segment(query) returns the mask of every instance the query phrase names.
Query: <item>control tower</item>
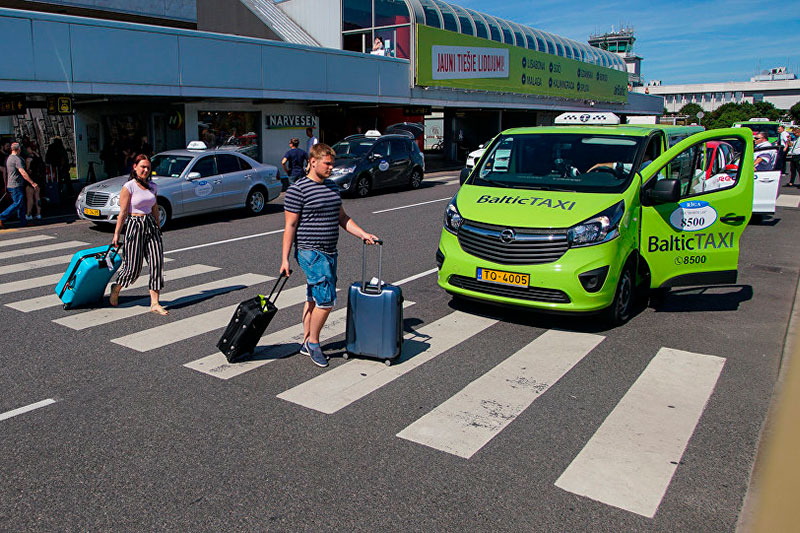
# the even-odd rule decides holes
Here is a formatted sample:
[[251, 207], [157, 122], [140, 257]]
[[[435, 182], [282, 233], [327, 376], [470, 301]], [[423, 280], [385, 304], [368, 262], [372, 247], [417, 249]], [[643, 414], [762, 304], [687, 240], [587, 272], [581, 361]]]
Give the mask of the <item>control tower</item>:
[[592, 46], [614, 53], [621, 57], [625, 63], [629, 78], [629, 83], [634, 87], [643, 85], [643, 79], [641, 75], [641, 65], [642, 57], [638, 56], [633, 50], [633, 46], [635, 41], [634, 31], [632, 27], [624, 27], [617, 31], [612, 27], [611, 31], [606, 33], [591, 35], [587, 42]]

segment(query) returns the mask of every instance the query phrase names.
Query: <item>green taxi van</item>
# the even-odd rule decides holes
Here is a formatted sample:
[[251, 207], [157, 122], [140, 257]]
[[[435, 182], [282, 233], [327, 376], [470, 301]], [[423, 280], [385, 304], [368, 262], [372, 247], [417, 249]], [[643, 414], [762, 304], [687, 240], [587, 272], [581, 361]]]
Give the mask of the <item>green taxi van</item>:
[[775, 121], [771, 121], [766, 118], [754, 118], [747, 121], [734, 123], [732, 127], [740, 127], [749, 128], [753, 133], [763, 131], [766, 135], [769, 142], [773, 144], [777, 144], [780, 136], [778, 132], [779, 122]]
[[[630, 319], [638, 291], [647, 289], [734, 283], [737, 277], [739, 239], [751, 216], [753, 200], [753, 141], [749, 130], [734, 128], [706, 131], [701, 128], [651, 125], [622, 125], [613, 113], [565, 113], [557, 118], [554, 126], [510, 129], [498, 134], [446, 208], [437, 255], [438, 284], [452, 295], [496, 304], [526, 307], [549, 312], [604, 313], [611, 324], [618, 325]], [[734, 162], [723, 166], [712, 163], [711, 148], [722, 141], [733, 147]]]

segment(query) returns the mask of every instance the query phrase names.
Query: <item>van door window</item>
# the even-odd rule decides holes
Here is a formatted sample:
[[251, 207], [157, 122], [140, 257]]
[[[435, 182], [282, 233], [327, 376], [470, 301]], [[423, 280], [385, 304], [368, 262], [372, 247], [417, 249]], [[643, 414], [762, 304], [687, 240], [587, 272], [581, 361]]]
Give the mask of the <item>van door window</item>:
[[738, 180], [740, 164], [739, 159], [727, 164], [721, 152], [723, 143], [729, 146], [731, 152], [740, 154], [744, 152], [744, 147], [740, 139], [721, 140], [717, 140], [695, 144], [679, 153], [670, 163], [669, 170], [669, 179], [680, 180], [681, 188], [681, 198], [691, 197], [734, 186]]

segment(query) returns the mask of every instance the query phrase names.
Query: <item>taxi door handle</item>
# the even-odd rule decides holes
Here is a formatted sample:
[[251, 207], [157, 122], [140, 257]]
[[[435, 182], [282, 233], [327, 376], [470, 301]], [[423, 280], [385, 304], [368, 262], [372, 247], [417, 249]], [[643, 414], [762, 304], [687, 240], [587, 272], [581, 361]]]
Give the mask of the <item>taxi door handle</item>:
[[216, 184], [221, 184], [222, 182], [222, 180], [220, 179], [218, 179], [213, 182]]
[[728, 215], [730, 216], [725, 216], [720, 218], [720, 220], [724, 223], [732, 224], [744, 222], [746, 218], [745, 216], [734, 216]]
[[245, 179], [251, 180], [252, 178], [252, 174], [247, 174], [246, 176], [245, 174]]

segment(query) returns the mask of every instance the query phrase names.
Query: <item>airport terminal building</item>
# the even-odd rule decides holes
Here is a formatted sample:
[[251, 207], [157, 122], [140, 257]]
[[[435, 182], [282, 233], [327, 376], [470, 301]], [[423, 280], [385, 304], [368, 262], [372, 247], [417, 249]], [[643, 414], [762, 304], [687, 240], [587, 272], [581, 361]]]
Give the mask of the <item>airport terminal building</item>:
[[[612, 111], [623, 116], [661, 114], [663, 98], [628, 92], [626, 66], [618, 54], [440, 0], [67, 0], [13, 1], [0, 10], [0, 39], [3, 49], [19, 52], [0, 56], [0, 136], [29, 137], [45, 147], [55, 135], [63, 138], [79, 179], [94, 173], [98, 179], [120, 172], [107, 147], [136, 143], [145, 135], [155, 152], [183, 146], [197, 138], [213, 145], [233, 144], [262, 162], [278, 165], [290, 137], [304, 138], [308, 126], [321, 141], [333, 143], [350, 134], [404, 121], [425, 122], [430, 135], [425, 147], [439, 149], [446, 158], [457, 159], [506, 127], [550, 124], [561, 111]], [[383, 40], [382, 49], [372, 53], [376, 36]]]

